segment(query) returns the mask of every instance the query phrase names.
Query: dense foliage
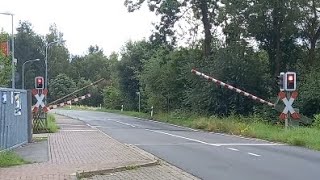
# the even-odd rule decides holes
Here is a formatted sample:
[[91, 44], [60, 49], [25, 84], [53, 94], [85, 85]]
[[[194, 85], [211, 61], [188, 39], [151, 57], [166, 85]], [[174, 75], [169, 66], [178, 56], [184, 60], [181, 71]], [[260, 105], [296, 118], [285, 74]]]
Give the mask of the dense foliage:
[[[301, 112], [311, 117], [315, 114], [320, 112], [320, 79], [319, 67], [320, 63], [320, 2], [313, 0], [213, 0], [125, 0], [129, 12], [137, 11], [144, 4], [148, 5], [150, 10], [160, 17], [159, 22], [154, 24], [155, 29], [149, 40], [143, 40], [135, 42], [127, 42], [119, 54], [113, 53], [109, 56], [104, 55], [103, 50], [96, 46], [90, 46], [86, 55], [80, 56], [70, 56], [68, 50], [63, 44], [51, 46], [49, 50], [49, 88], [51, 101], [102, 78], [103, 82], [78, 93], [77, 95], [89, 92], [93, 94], [93, 99], [81, 102], [87, 105], [98, 106], [102, 104], [108, 108], [120, 109], [122, 104], [127, 110], [138, 110], [138, 92], [140, 92], [142, 111], [148, 111], [153, 105], [156, 112], [167, 111], [185, 111], [210, 115], [226, 116], [232, 114], [246, 115], [256, 113], [271, 116], [266, 107], [240, 95], [210, 83], [199, 77], [195, 76], [189, 71], [193, 68], [268, 100], [275, 101], [279, 90], [276, 81], [276, 76], [282, 71], [295, 71], [298, 75], [298, 82], [299, 98], [295, 105], [299, 107]], [[63, 35], [54, 25], [50, 27], [48, 36], [40, 36], [33, 31], [31, 23], [21, 22], [16, 35], [17, 70], [21, 77], [21, 66], [26, 60], [38, 58], [43, 60], [45, 56], [45, 43], [63, 39]], [[44, 75], [44, 65], [42, 61], [26, 67], [26, 86], [30, 89], [33, 85], [33, 76]], [[3, 80], [9, 74], [0, 72], [0, 84], [10, 84]], [[184, 43], [183, 47], [178, 45], [181, 38]], [[21, 84], [20, 77], [16, 83]]]

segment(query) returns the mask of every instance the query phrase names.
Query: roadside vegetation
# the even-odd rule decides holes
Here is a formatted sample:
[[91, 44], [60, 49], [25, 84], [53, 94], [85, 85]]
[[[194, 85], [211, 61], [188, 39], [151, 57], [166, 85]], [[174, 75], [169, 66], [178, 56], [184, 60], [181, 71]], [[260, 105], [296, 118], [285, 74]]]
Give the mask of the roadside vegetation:
[[47, 129], [48, 129], [50, 133], [54, 133], [58, 131], [59, 128], [57, 124], [56, 123], [55, 116], [51, 114], [48, 114], [48, 124]]
[[15, 153], [11, 151], [4, 151], [0, 152], [0, 168], [4, 167], [8, 167], [17, 165], [21, 165], [29, 162], [26, 162], [28, 161], [23, 160], [20, 156]]
[[50, 114], [48, 114], [46, 127], [34, 127], [33, 129], [35, 134], [36, 133], [53, 133], [57, 132], [59, 128], [56, 122], [55, 117], [54, 115]]

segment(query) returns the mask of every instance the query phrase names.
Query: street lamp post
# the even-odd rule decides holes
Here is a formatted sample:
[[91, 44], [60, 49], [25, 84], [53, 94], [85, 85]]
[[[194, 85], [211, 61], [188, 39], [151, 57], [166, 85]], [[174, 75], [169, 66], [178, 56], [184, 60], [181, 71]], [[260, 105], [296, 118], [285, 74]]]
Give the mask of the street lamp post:
[[141, 96], [140, 92], [136, 92], [139, 98], [139, 113], [141, 109]]
[[12, 77], [12, 88], [15, 89], [15, 74], [14, 61], [15, 57], [14, 59], [14, 29], [13, 18], [14, 14], [10, 13], [1, 13], [0, 11], [0, 14], [4, 15], [8, 15], [12, 17], [12, 38], [11, 36], [12, 40], [12, 61], [11, 65]]
[[[66, 41], [62, 40], [64, 41], [58, 40], [56, 41], [54, 41], [46, 44], [45, 53], [45, 89], [49, 88], [48, 87], [48, 49], [51, 45], [59, 43], [62, 43]], [[45, 105], [47, 102], [47, 97], [45, 100]]]
[[25, 68], [25, 64], [29, 62], [40, 61], [40, 59], [32, 59], [34, 60], [29, 60], [23, 63], [22, 68], [22, 89], [25, 89], [25, 78], [24, 74], [25, 74], [24, 70]]
[[45, 89], [47, 89], [48, 83], [48, 48], [52, 45], [60, 42], [62, 41], [56, 40], [58, 41], [54, 41], [46, 44], [45, 55]]

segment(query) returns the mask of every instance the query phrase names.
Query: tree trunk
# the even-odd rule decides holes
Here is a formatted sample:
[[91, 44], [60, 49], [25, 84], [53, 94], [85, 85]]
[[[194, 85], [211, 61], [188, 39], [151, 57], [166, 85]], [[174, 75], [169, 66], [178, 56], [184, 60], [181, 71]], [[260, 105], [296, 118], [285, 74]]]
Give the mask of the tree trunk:
[[308, 62], [311, 68], [313, 66], [315, 58], [315, 51], [316, 43], [316, 39], [312, 38], [314, 39], [311, 39], [310, 45], [309, 56], [309, 62]]
[[282, 24], [281, 17], [281, 7], [280, 7], [282, 3], [281, 4], [278, 0], [275, 5], [275, 7], [273, 11], [273, 33], [274, 31], [273, 45], [275, 56], [274, 63], [275, 67], [274, 68], [274, 73], [276, 77], [280, 72], [281, 66], [281, 28], [281, 22]]
[[201, 11], [202, 19], [201, 18], [204, 28], [205, 37], [204, 42], [204, 55], [206, 58], [210, 56], [211, 54], [211, 47], [212, 37], [211, 30], [212, 26], [209, 19], [208, 4], [207, 0], [200, 0], [200, 7]]
[[316, 5], [314, 0], [312, 0], [312, 9], [314, 17], [313, 16], [312, 23], [313, 32], [311, 32], [310, 42], [309, 59], [309, 64], [311, 68], [314, 64], [315, 58], [315, 50], [317, 41], [320, 37], [320, 27], [316, 27], [318, 26], [317, 21], [318, 18]]

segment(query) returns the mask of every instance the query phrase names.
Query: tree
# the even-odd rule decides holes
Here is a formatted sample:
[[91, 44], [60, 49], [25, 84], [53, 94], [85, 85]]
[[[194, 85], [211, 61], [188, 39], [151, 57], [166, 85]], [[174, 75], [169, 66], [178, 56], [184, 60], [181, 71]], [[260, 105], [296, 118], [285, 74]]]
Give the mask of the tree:
[[[177, 22], [182, 21], [189, 22], [190, 28], [190, 32], [197, 32], [198, 27], [198, 23], [191, 24], [189, 19], [194, 19], [194, 21], [192, 22], [201, 21], [204, 32], [204, 39], [203, 48], [205, 57], [209, 57], [212, 52], [211, 46], [212, 40], [212, 29], [213, 25], [218, 25], [216, 19], [219, 8], [218, 3], [219, 0], [181, 0], [183, 1], [175, 0], [149, 0], [148, 3], [149, 9], [157, 15], [161, 16], [159, 24], [155, 25], [156, 31], [152, 37], [158, 41], [174, 45], [176, 42], [176, 29], [179, 23]], [[141, 7], [145, 0], [137, 0], [134, 2], [131, 0], [125, 0], [125, 4], [129, 12], [133, 12]]]
[[103, 96], [104, 106], [109, 109], [120, 109], [121, 107], [122, 102], [121, 101], [121, 94], [120, 90], [113, 86], [107, 86], [103, 91]]
[[[9, 82], [10, 84], [11, 74], [11, 64], [9, 58], [9, 56], [5, 56], [5, 53], [4, 55], [0, 49], [0, 87], [8, 87]], [[3, 32], [1, 32], [0, 35], [0, 42], [7, 42], [9, 37], [9, 35]]]
[[137, 100], [138, 96], [137, 96], [136, 92], [140, 91], [139, 78], [140, 72], [141, 74], [143, 62], [148, 60], [152, 55], [154, 51], [152, 44], [145, 41], [140, 41], [138, 42], [128, 42], [124, 48], [121, 53], [121, 59], [117, 67], [118, 74], [119, 86], [123, 100], [123, 102], [128, 109], [137, 109]]
[[[68, 50], [64, 45], [65, 44], [57, 43], [59, 44], [54, 44], [48, 47], [48, 78], [49, 80], [54, 78], [59, 74], [61, 73], [68, 74], [70, 70], [70, 65], [69, 58], [70, 56]], [[63, 33], [58, 30], [56, 25], [54, 24], [50, 26], [49, 30], [49, 34], [46, 35], [46, 42], [48, 43], [56, 41], [63, 42]]]
[[49, 95], [50, 101], [51, 101], [55, 100], [75, 91], [76, 89], [76, 83], [69, 77], [65, 74], [60, 74], [50, 81], [49, 91]]
[[42, 61], [34, 63], [33, 63], [28, 66], [28, 68], [26, 65], [25, 74], [25, 83], [27, 88], [33, 88], [34, 86], [34, 78], [37, 76], [44, 76], [45, 72], [44, 63], [40, 63], [44, 61], [44, 48], [43, 50], [44, 45], [43, 38], [32, 30], [32, 26], [30, 22], [24, 21], [25, 22], [20, 22], [20, 23], [17, 29], [17, 32], [15, 40], [15, 57], [18, 61], [17, 66], [17, 72], [19, 75], [20, 79], [16, 82], [16, 86], [17, 88], [21, 87], [22, 67], [23, 63], [26, 61], [34, 59], [39, 59]]
[[108, 79], [110, 75], [109, 71], [108, 70], [108, 61], [107, 57], [103, 54], [103, 51], [97, 46], [91, 46], [88, 48], [89, 54], [86, 55], [82, 57], [78, 56], [74, 57], [71, 62], [71, 66], [70, 75], [76, 80], [78, 80], [83, 77], [84, 79], [94, 81], [98, 80], [102, 78]]
[[149, 60], [145, 62], [143, 66], [143, 70], [139, 77], [140, 86], [142, 91], [143, 96], [148, 99], [148, 107], [155, 106], [158, 110], [163, 111], [170, 111], [173, 109], [180, 109], [183, 97], [184, 83], [183, 83], [185, 78], [181, 76], [182, 69], [184, 70], [183, 66], [185, 55], [184, 57], [185, 50], [177, 51], [170, 51], [166, 49], [159, 49], [156, 53], [156, 55]]
[[315, 0], [300, 0], [301, 16], [300, 26], [300, 30], [301, 38], [306, 41], [305, 42], [308, 49], [308, 56], [306, 64], [309, 67], [316, 65], [316, 46], [320, 39], [320, 2]]

